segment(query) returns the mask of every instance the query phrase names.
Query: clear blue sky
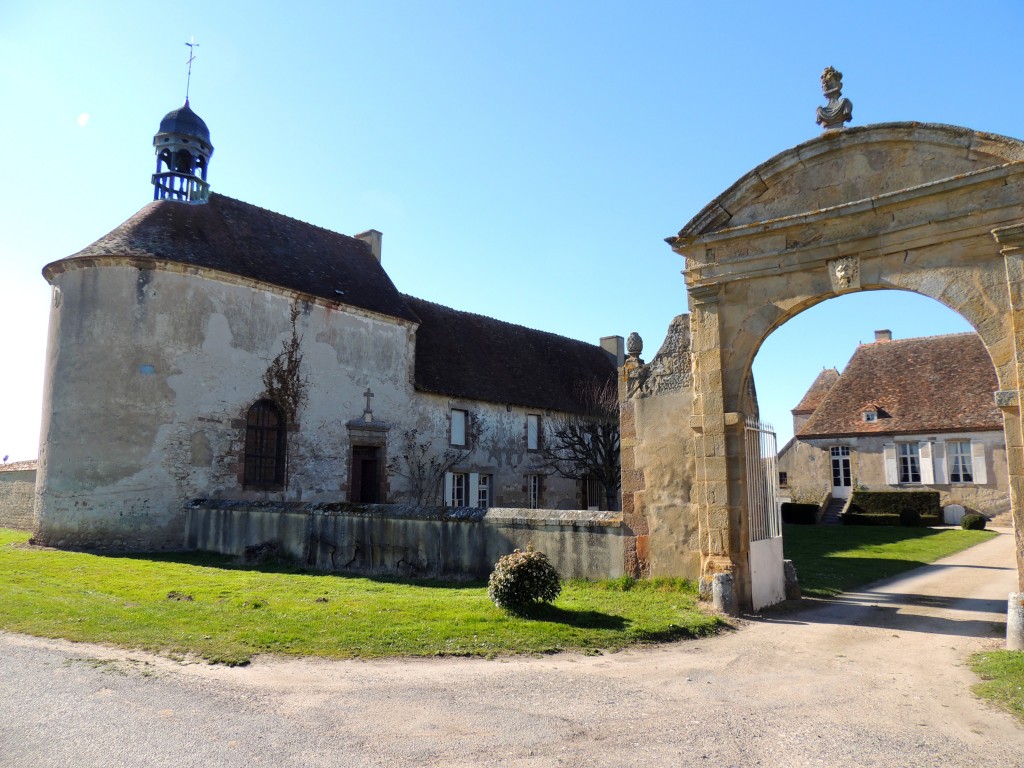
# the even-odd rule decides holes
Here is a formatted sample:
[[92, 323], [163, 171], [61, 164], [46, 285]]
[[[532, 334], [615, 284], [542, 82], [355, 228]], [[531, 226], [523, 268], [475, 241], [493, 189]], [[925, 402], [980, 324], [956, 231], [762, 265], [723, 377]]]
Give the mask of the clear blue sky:
[[[184, 100], [186, 42], [193, 34], [200, 45], [192, 77], [191, 106], [209, 123], [215, 149], [209, 178], [216, 191], [347, 234], [373, 227], [385, 232], [383, 262], [400, 290], [448, 305], [586, 340], [637, 330], [645, 339], [645, 359], [653, 356], [672, 317], [687, 310], [681, 259], [662, 242], [737, 178], [772, 155], [818, 135], [819, 75], [827, 64], [842, 70], [856, 125], [899, 120], [951, 123], [1008, 135], [1024, 136], [1019, 35], [1024, 26], [1024, 3], [990, 1], [982, 14], [959, 3], [853, 3], [453, 2], [65, 2], [6, 0], [0, 5], [0, 140], [6, 158], [0, 181], [1, 310], [0, 455], [28, 459], [36, 456], [48, 291], [39, 269], [99, 239], [151, 199], [152, 139], [161, 117]], [[928, 299], [906, 304], [897, 293], [861, 295], [820, 305], [777, 331], [762, 349], [754, 368], [763, 412], [787, 439], [789, 412], [821, 367], [844, 366], [856, 344], [886, 326], [898, 337], [967, 330], [964, 322]]]

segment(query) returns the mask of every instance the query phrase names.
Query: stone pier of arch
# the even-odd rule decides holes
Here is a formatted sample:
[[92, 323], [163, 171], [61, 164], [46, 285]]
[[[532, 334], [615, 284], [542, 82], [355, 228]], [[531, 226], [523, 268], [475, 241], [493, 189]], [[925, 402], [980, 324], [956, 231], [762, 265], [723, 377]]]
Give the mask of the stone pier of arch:
[[748, 173], [710, 203], [668, 242], [684, 258], [688, 313], [676, 318], [663, 346], [647, 364], [638, 353], [628, 358], [621, 377], [624, 518], [637, 537], [628, 565], [635, 573], [709, 579], [717, 573], [732, 573], [740, 607], [751, 606], [743, 434], [744, 419], [758, 411], [750, 374], [754, 357], [766, 337], [793, 316], [829, 298], [856, 291], [898, 289], [930, 296], [962, 315], [979, 334], [991, 358], [1001, 388], [993, 395], [1003, 414], [1014, 525], [1019, 589], [1024, 593], [1024, 447], [1019, 392], [1024, 376], [1024, 141], [951, 126], [910, 123], [890, 123], [830, 131], [774, 157]]

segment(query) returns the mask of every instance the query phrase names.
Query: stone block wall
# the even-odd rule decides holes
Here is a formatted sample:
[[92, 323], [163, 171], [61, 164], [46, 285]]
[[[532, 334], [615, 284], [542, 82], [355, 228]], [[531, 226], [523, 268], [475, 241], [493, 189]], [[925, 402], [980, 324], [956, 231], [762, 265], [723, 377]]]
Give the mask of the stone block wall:
[[206, 500], [193, 503], [186, 515], [185, 549], [244, 555], [246, 548], [273, 542], [289, 557], [314, 569], [421, 577], [486, 578], [500, 556], [531, 545], [546, 554], [563, 578], [607, 579], [621, 577], [628, 534], [616, 512], [416, 507], [408, 505], [313, 504]]
[[0, 527], [22, 530], [33, 530], [36, 475], [36, 461], [32, 460], [0, 465]]

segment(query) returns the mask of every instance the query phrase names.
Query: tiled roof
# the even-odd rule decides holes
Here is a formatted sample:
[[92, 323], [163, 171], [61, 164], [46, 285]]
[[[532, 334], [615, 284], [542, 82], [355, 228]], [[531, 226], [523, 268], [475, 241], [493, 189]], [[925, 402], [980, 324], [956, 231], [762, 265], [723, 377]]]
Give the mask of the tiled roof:
[[840, 377], [839, 372], [834, 368], [822, 370], [797, 406], [790, 412], [794, 415], [805, 415], [813, 413]]
[[206, 204], [191, 204], [173, 201], [153, 201], [108, 234], [69, 258], [116, 256], [157, 259], [224, 272], [308, 294], [331, 301], [411, 321], [416, 319], [365, 241], [334, 232], [218, 194], [212, 194]]
[[617, 371], [610, 355], [598, 346], [470, 313], [458, 311], [406, 295], [405, 300], [422, 321], [416, 335], [415, 386], [417, 390], [456, 397], [569, 412], [581, 411], [579, 388], [589, 382], [605, 383]]
[[33, 471], [37, 469], [37, 460], [33, 459], [34, 460], [27, 460], [0, 464], [0, 472], [29, 471]]
[[[993, 365], [979, 337], [972, 333], [872, 343], [859, 346], [842, 374], [798, 434], [801, 439], [849, 435], [979, 431], [1002, 429], [1002, 418], [992, 395], [998, 386]], [[869, 409], [878, 411], [877, 421], [864, 422], [863, 412]]]

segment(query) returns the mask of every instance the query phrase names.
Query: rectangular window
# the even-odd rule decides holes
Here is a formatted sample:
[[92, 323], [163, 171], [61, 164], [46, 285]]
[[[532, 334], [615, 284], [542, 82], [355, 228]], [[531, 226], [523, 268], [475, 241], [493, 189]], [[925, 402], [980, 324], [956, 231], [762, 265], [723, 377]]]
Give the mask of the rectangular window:
[[528, 507], [535, 509], [540, 507], [541, 493], [541, 476], [534, 474], [532, 475], [527, 475]]
[[481, 474], [478, 479], [476, 507], [485, 509], [491, 507], [491, 476], [487, 475]]
[[467, 499], [468, 477], [466, 473], [450, 473], [449, 486], [447, 489], [446, 505], [450, 507], [462, 507], [467, 506], [466, 499]]
[[780, 487], [787, 487], [788, 483], [788, 476], [787, 472], [783, 472], [779, 471], [779, 483]]
[[897, 443], [898, 455], [898, 461], [899, 483], [921, 483], [920, 456], [919, 445], [916, 443]]
[[974, 479], [971, 457], [971, 441], [952, 441], [948, 443], [948, 452], [950, 472], [950, 483], [971, 483]]
[[467, 420], [468, 415], [467, 411], [458, 409], [452, 409], [451, 414], [451, 433], [450, 442], [452, 446], [467, 446], [466, 432]]
[[581, 509], [597, 511], [600, 507], [602, 498], [602, 492], [600, 483], [592, 476], [586, 475], [579, 479], [580, 487], [580, 491]]
[[527, 450], [539, 450], [540, 430], [540, 416], [536, 414], [527, 414]]

